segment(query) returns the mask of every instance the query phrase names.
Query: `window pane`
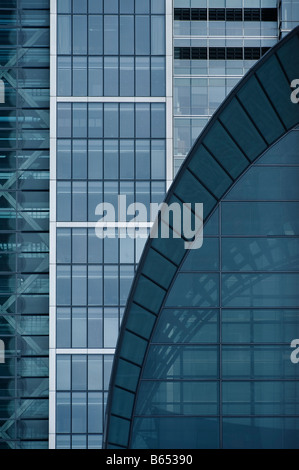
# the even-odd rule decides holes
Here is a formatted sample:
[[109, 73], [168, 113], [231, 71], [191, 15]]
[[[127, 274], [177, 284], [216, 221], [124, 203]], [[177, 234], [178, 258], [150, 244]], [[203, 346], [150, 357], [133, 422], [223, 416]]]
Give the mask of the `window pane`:
[[113, 55], [118, 54], [118, 49], [119, 41], [118, 36], [119, 32], [118, 23], [118, 16], [113, 16], [105, 15], [104, 18], [104, 54], [107, 55]]
[[[72, 313], [72, 348], [87, 348], [87, 334], [86, 313], [86, 309], [78, 308], [73, 308]], [[74, 369], [73, 371], [73, 378], [74, 376]], [[74, 384], [73, 387], [74, 388]]]
[[[150, 55], [150, 41], [149, 20], [149, 16], [135, 16], [135, 51], [136, 55]], [[140, 1], [136, 5], [137, 9], [138, 9], [137, 5], [139, 5]]]
[[89, 18], [89, 39], [88, 43], [89, 53], [91, 55], [100, 55], [103, 53], [102, 40], [103, 35], [102, 30], [103, 26], [102, 25], [102, 19], [103, 17], [99, 15], [90, 15]]
[[120, 19], [120, 54], [123, 55], [133, 55], [134, 53], [134, 16], [121, 16]]
[[73, 18], [73, 53], [75, 54], [82, 55], [86, 55], [87, 53], [87, 16], [79, 15], [74, 15]]
[[154, 16], [154, 14], [151, 18], [151, 54], [154, 55], [161, 55], [165, 54], [165, 20], [164, 16]]

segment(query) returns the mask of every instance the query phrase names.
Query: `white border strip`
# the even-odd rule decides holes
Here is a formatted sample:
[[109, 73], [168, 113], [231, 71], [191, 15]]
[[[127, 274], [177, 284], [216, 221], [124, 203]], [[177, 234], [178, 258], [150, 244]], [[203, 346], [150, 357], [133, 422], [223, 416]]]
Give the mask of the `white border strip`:
[[57, 228], [103, 228], [101, 229], [110, 228], [152, 228], [154, 224], [153, 222], [131, 222], [133, 223], [127, 222], [102, 222], [104, 223], [96, 222], [57, 222], [56, 225]]
[[75, 349], [69, 348], [71, 349], [57, 349], [56, 351], [56, 355], [114, 355], [115, 353], [115, 349]]
[[164, 103], [168, 100], [164, 97], [110, 97], [104, 96], [106, 97], [57, 97], [57, 102], [67, 102], [74, 103], [78, 102], [89, 103], [106, 103], [104, 102], [113, 103], [123, 103], [121, 102], [128, 103]]
[[166, 189], [168, 190], [173, 180], [174, 173], [173, 168], [174, 164], [173, 159], [173, 0], [166, 0], [166, 75]]

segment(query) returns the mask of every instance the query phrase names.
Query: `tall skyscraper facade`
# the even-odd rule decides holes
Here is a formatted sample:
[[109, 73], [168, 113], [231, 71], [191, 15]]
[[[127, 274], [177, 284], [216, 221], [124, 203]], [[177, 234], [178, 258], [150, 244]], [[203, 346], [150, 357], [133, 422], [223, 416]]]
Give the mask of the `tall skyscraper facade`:
[[[0, 12], [0, 133], [1, 192], [0, 196], [0, 448], [102, 448], [104, 417], [112, 365], [122, 319], [133, 279], [152, 223], [148, 221], [137, 225], [141, 236], [133, 239], [127, 233], [129, 219], [118, 214], [118, 195], [126, 196], [126, 204], [143, 203], [148, 209], [151, 202], [161, 202], [195, 140], [225, 97], [260, 57], [299, 22], [299, 0], [39, 0], [2, 0]], [[98, 205], [107, 202], [116, 208], [116, 221], [107, 225], [108, 237], [100, 238], [96, 232], [97, 223], [104, 215]]]
[[0, 19], [1, 28], [0, 39], [0, 77], [1, 81], [0, 128], [0, 166], [1, 170], [0, 213], [0, 334], [4, 350], [0, 368], [0, 448], [48, 448], [48, 401], [49, 379], [48, 355], [49, 313], [49, 132], [49, 1], [12, 0], [1, 2]]
[[52, 69], [51, 90], [51, 201], [50, 364], [50, 447], [101, 448], [102, 442], [104, 411], [114, 351], [126, 301], [148, 230], [146, 222], [142, 225], [143, 238], [131, 239], [126, 233], [127, 220], [119, 217], [110, 225], [108, 237], [101, 239], [97, 237], [95, 227], [102, 214], [95, 209], [101, 202], [110, 203], [117, 209], [119, 195], [125, 196], [128, 205], [134, 202], [144, 204], [148, 209], [151, 202], [163, 202], [167, 184], [172, 178], [171, 146], [172, 84], [171, 12], [170, 3], [159, 1], [77, 0], [62, 2], [52, 1], [51, 24], [51, 65]]

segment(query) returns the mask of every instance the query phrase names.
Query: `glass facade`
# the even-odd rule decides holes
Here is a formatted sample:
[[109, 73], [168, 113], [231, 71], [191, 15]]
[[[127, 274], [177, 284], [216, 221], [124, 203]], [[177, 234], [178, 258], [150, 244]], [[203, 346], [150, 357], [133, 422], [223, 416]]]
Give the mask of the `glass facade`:
[[37, 2], [28, 0], [1, 1], [0, 21], [1, 27], [0, 54], [2, 94], [0, 108], [0, 177], [1, 181], [0, 212], [0, 335], [5, 347], [5, 363], [0, 365], [0, 449], [11, 449], [48, 448], [48, 442], [49, 338], [49, 137], [49, 2], [44, 0]]
[[187, 255], [168, 294], [164, 308], [160, 314], [142, 372], [136, 404], [131, 441], [132, 448], [269, 448], [298, 448], [299, 426], [299, 372], [290, 359], [290, 343], [299, 333], [297, 282], [299, 278], [298, 254], [299, 250], [299, 227], [297, 223], [298, 199], [297, 179], [299, 156], [294, 141], [298, 141], [299, 133], [295, 130], [285, 137], [252, 166], [220, 203], [212, 221], [207, 223], [206, 230], [214, 235], [206, 235], [202, 248]]
[[[57, 28], [56, 45], [53, 51], [57, 70], [55, 96], [56, 125], [53, 129], [52, 159], [53, 165], [51, 176], [55, 197], [53, 201], [51, 243], [53, 277], [52, 281], [51, 314], [53, 329], [50, 340], [52, 356], [50, 393], [56, 405], [50, 411], [50, 448], [102, 448], [103, 418], [114, 351], [124, 310], [135, 273], [148, 233], [148, 223], [143, 226], [140, 233], [142, 237], [132, 240], [118, 225], [118, 195], [126, 196], [127, 204], [143, 203], [149, 211], [150, 202], [161, 203], [165, 196], [167, 175], [166, 80], [166, 1], [146, 0], [63, 1], [58, 0], [55, 18]], [[96, 237], [96, 225], [101, 217], [96, 212], [97, 206], [102, 202], [113, 204], [117, 216], [114, 224], [104, 240]], [[125, 226], [133, 218], [128, 216]]]
[[[112, 375], [107, 414], [106, 448], [298, 448], [298, 368], [291, 360], [291, 341], [299, 333], [297, 284], [298, 280], [298, 195], [297, 186], [298, 154], [297, 150], [299, 109], [290, 102], [290, 80], [299, 73], [299, 61], [291, 61], [289, 57], [295, 57], [299, 42], [298, 27], [267, 54], [245, 77], [213, 117], [191, 151], [166, 198], [166, 202], [190, 203], [199, 201], [204, 203], [204, 244], [198, 251], [186, 251], [183, 238], [149, 240], [142, 257], [126, 309]], [[162, 219], [159, 226], [168, 222]]]
[[174, 0], [174, 169], [176, 173], [198, 136], [221, 103], [242, 77], [266, 51], [276, 43], [279, 36], [277, 0]]
[[144, 0], [138, 2], [113, 0], [95, 1], [74, 1], [58, 2], [58, 35], [57, 40], [58, 70], [58, 96], [159, 96], [164, 97], [166, 92], [165, 83], [165, 1]]
[[280, 25], [281, 33], [282, 38], [295, 27], [298, 25], [299, 19], [299, 6], [297, 0], [279, 0]]

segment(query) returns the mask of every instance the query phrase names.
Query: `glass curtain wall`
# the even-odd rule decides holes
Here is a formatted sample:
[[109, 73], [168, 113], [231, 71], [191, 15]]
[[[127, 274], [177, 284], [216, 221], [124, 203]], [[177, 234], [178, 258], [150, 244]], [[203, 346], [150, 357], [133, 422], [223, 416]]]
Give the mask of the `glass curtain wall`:
[[120, 325], [130, 288], [148, 232], [143, 228], [143, 238], [132, 239], [116, 229], [115, 237], [100, 239], [96, 237], [95, 226], [100, 217], [95, 211], [98, 204], [105, 202], [113, 204], [117, 215], [118, 195], [127, 196], [127, 205], [142, 202], [149, 211], [150, 202], [163, 202], [166, 188], [166, 75], [165, 1], [160, 0], [58, 0], [57, 5], [57, 78], [56, 173], [53, 177], [56, 181], [56, 208], [55, 233], [57, 253], [56, 260], [56, 296], [55, 300], [56, 350], [56, 442], [52, 445], [61, 448], [98, 448], [102, 447], [103, 419], [113, 357]]
[[265, 52], [277, 42], [279, 36], [277, 0], [174, 0], [174, 172], [176, 173], [196, 139], [210, 118], [224, 99], [245, 74]]
[[48, 435], [49, 345], [49, 148], [49, 0], [16, 0], [4, 1], [0, 5], [0, 76], [2, 93], [0, 107], [0, 294], [0, 338], [5, 348], [5, 362], [0, 364], [0, 449], [48, 448]]

